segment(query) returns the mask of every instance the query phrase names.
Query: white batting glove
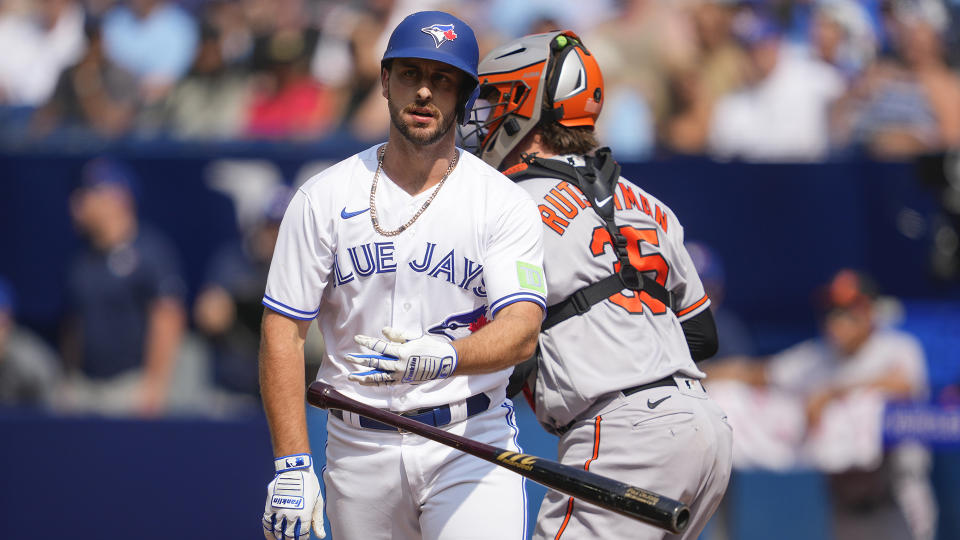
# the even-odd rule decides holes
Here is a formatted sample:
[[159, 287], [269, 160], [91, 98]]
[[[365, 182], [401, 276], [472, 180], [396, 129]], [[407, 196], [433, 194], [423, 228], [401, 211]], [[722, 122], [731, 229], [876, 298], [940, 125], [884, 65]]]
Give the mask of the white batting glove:
[[347, 354], [346, 359], [359, 365], [369, 367], [371, 371], [349, 374], [348, 379], [364, 385], [379, 385], [400, 382], [414, 384], [448, 377], [456, 368], [458, 361], [458, 355], [452, 344], [436, 337], [424, 335], [414, 336], [390, 327], [385, 327], [382, 331], [388, 341], [368, 336], [358, 335], [354, 337], [356, 343], [379, 354]]
[[319, 538], [325, 538], [323, 515], [324, 504], [318, 479], [314, 471], [310, 454], [298, 454], [275, 459], [276, 475], [267, 488], [268, 494], [262, 523], [266, 540], [281, 540], [286, 539], [305, 540], [309, 539], [311, 522], [315, 534]]

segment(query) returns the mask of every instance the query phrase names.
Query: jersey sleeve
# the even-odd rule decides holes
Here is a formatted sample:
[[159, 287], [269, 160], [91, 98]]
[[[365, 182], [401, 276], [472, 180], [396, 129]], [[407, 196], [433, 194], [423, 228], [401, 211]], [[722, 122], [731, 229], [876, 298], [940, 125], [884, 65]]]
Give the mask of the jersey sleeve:
[[149, 277], [147, 287], [150, 298], [171, 298], [181, 301], [185, 300], [187, 289], [181, 270], [180, 260], [177, 250], [169, 239], [152, 230], [144, 234], [141, 254], [144, 259], [144, 267], [148, 269]]
[[807, 340], [792, 346], [770, 357], [765, 368], [767, 379], [770, 385], [794, 393], [805, 394], [809, 386], [816, 383], [821, 379], [820, 366], [823, 360], [827, 355], [821, 343], [816, 340]]
[[691, 319], [709, 307], [710, 302], [693, 262], [683, 243], [683, 229], [676, 221], [675, 216], [671, 216], [674, 222], [670, 239], [673, 254], [671, 262], [671, 278], [667, 284], [667, 288], [673, 292], [675, 296], [674, 307], [677, 318], [681, 322]]
[[542, 229], [539, 213], [534, 203], [524, 191], [513, 204], [505, 205], [505, 209], [499, 213], [488, 238], [483, 274], [491, 316], [507, 305], [520, 301], [534, 302], [546, 311], [546, 282], [543, 269]]
[[308, 196], [301, 189], [293, 197], [283, 217], [268, 276], [263, 304], [269, 308], [291, 318], [310, 321], [317, 316], [323, 291], [326, 286], [333, 262], [333, 252], [327, 222], [319, 220]]
[[911, 335], [902, 333], [896, 343], [892, 344], [890, 347], [895, 366], [903, 372], [910, 384], [912, 397], [916, 399], [924, 399], [928, 397], [929, 391], [927, 380], [926, 358], [922, 346], [918, 340]]

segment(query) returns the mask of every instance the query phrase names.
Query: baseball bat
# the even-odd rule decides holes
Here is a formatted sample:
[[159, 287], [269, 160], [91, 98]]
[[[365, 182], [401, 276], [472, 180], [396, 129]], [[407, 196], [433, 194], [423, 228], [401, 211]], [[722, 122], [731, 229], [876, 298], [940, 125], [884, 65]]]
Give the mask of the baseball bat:
[[509, 451], [466, 438], [411, 419], [392, 412], [382, 410], [359, 402], [341, 394], [328, 384], [317, 381], [310, 384], [307, 393], [307, 399], [310, 404], [321, 408], [349, 411], [430, 439], [505, 468], [552, 489], [674, 533], [682, 532], [689, 522], [690, 510], [685, 504], [650, 491], [623, 483], [591, 472], [535, 456]]

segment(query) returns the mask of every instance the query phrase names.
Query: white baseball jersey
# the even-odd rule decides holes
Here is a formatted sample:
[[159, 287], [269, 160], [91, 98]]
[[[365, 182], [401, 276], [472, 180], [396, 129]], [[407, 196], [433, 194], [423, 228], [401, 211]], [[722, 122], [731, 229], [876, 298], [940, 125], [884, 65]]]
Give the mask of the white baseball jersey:
[[895, 329], [884, 328], [873, 331], [864, 343], [850, 357], [843, 357], [823, 339], [811, 339], [793, 346], [777, 354], [771, 358], [767, 367], [767, 376], [772, 385], [804, 398], [831, 385], [850, 386], [859, 386], [880, 378], [892, 370], [898, 370], [911, 385], [915, 399], [926, 398], [927, 390], [926, 362], [922, 347], [914, 336]]
[[[588, 313], [570, 318], [543, 332], [540, 337], [542, 359], [539, 364], [536, 398], [538, 419], [546, 426], [563, 427], [589, 407], [598, 396], [657, 380], [676, 372], [697, 379], [705, 377], [692, 360], [680, 323], [708, 308], [710, 303], [694, 266], [683, 244], [683, 229], [667, 205], [621, 177], [611, 200], [596, 202], [615, 205], [615, 223], [627, 239], [631, 263], [649, 279], [654, 279], [676, 294], [678, 307], [675, 313], [647, 294], [626, 290], [593, 306]], [[544, 228], [544, 251], [547, 255], [548, 305], [556, 304], [580, 289], [611, 275], [619, 264], [603, 220], [591, 207], [580, 190], [566, 182], [553, 178], [535, 178], [519, 182], [533, 197], [539, 208]], [[582, 157], [570, 155], [557, 157], [574, 165], [584, 165]]]
[[[479, 392], [489, 392], [492, 400], [502, 397], [510, 369], [484, 375], [456, 376], [419, 385], [362, 386], [347, 380], [348, 373], [359, 368], [342, 360], [345, 353], [369, 353], [353, 341], [356, 334], [380, 337], [383, 326], [454, 340], [469, 335], [494, 318], [499, 310], [513, 302], [528, 301], [544, 306], [546, 292], [542, 269], [541, 227], [534, 202], [521, 188], [474, 156], [461, 150], [458, 164], [423, 214], [401, 234], [387, 238], [374, 230], [369, 212], [371, 185], [378, 164], [375, 146], [332, 166], [306, 182], [293, 197], [282, 222], [262, 303], [287, 317], [307, 320], [317, 318], [328, 351], [317, 376], [348, 396], [379, 408], [402, 411], [456, 402]], [[394, 230], [410, 220], [434, 189], [412, 196], [396, 185], [381, 171], [375, 204], [381, 229]]]

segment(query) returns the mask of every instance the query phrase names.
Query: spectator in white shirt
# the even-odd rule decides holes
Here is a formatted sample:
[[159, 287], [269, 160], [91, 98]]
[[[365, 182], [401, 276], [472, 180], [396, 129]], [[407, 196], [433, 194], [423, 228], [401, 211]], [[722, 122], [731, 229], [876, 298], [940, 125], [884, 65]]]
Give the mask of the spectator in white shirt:
[[789, 49], [781, 41], [781, 30], [773, 20], [748, 12], [735, 25], [736, 33], [748, 50], [750, 72], [747, 87], [721, 99], [714, 110], [708, 138], [708, 153], [722, 159], [742, 159], [748, 161], [816, 161], [826, 158], [829, 147], [829, 112], [831, 105], [845, 90], [845, 80], [836, 68], [822, 61]]
[[25, 12], [10, 10], [0, 18], [0, 104], [19, 106], [37, 106], [45, 102], [50, 96], [62, 70], [77, 61], [85, 49], [84, 26], [84, 16], [82, 8], [76, 0], [36, 0]]

